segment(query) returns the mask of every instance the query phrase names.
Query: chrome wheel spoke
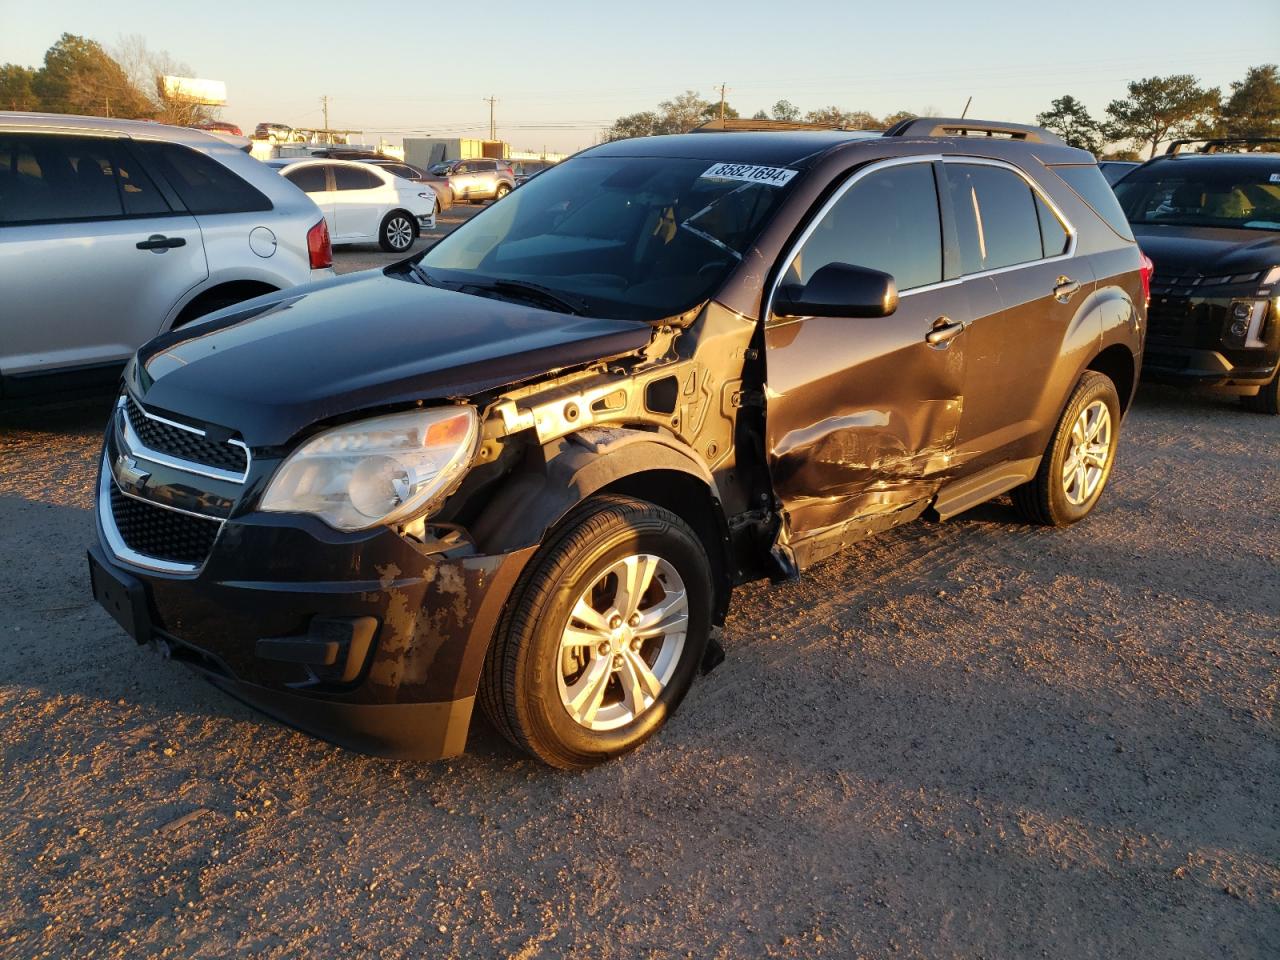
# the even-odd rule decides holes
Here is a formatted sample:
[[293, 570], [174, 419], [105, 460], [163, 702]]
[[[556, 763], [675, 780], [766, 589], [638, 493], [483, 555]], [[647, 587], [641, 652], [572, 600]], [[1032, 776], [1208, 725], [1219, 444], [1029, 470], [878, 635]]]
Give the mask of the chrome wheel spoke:
[[622, 656], [622, 664], [618, 671], [622, 684], [625, 704], [633, 716], [638, 716], [652, 704], [662, 692], [663, 686], [637, 651], [627, 650]]
[[646, 639], [676, 632], [683, 632], [688, 622], [688, 605], [685, 591], [669, 591], [662, 601], [643, 611], [634, 632], [636, 638]]
[[614, 605], [625, 620], [635, 614], [644, 595], [650, 587], [659, 559], [651, 555], [631, 556], [620, 563], [618, 590]]
[[581, 678], [573, 686], [568, 688], [569, 699], [566, 704], [572, 714], [578, 722], [589, 726], [594, 720], [602, 702], [612, 674], [610, 657], [600, 656], [592, 658]]
[[1070, 445], [1063, 462], [1062, 476], [1063, 490], [1069, 502], [1080, 506], [1095, 494], [1102, 481], [1111, 452], [1112, 431], [1110, 410], [1103, 401], [1095, 400], [1080, 413], [1072, 427]]
[[561, 649], [576, 649], [586, 647], [596, 648], [602, 643], [608, 643], [608, 635], [575, 627], [571, 625], [562, 634]]
[[607, 637], [610, 629], [605, 615], [597, 611], [587, 603], [586, 598], [580, 598], [571, 613], [571, 620], [579, 621], [592, 631], [599, 633], [603, 637]]

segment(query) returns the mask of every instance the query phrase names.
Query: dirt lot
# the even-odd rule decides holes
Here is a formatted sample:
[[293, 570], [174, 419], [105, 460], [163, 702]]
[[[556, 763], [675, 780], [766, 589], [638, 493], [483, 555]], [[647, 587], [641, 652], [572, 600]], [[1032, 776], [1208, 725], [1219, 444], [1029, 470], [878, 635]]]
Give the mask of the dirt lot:
[[[1127, 422], [1112, 485], [1090, 521], [1057, 533], [1022, 525], [998, 502], [949, 523], [906, 527], [823, 564], [798, 584], [741, 589], [726, 634], [727, 662], [699, 683], [664, 733], [632, 756], [583, 775], [557, 774], [525, 760], [478, 722], [466, 757], [436, 764], [390, 763], [342, 752], [263, 719], [130, 641], [89, 598], [83, 551], [92, 534], [90, 485], [105, 405], [10, 417], [0, 427], [0, 957], [33, 957], [751, 957], [1280, 957], [1280, 421], [1240, 412], [1234, 403], [1146, 388]], [[392, 259], [364, 249], [339, 255], [344, 267]]]

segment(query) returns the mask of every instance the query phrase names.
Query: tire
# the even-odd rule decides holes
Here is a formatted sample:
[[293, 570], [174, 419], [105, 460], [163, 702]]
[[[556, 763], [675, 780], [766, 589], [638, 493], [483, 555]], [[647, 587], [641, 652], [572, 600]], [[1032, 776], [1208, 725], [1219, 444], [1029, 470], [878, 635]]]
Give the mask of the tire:
[[499, 183], [495, 191], [494, 201], [499, 200], [510, 194], [512, 188], [504, 182], [505, 183]]
[[[510, 742], [548, 765], [565, 769], [587, 768], [636, 748], [657, 731], [684, 698], [701, 664], [710, 630], [713, 593], [711, 567], [701, 541], [678, 516], [651, 503], [618, 495], [589, 498], [555, 531], [526, 568], [510, 597], [487, 655], [480, 686], [481, 705], [491, 722]], [[649, 590], [628, 607], [622, 579], [633, 571], [649, 573]], [[647, 678], [631, 665], [639, 659], [649, 668]], [[571, 611], [582, 611], [589, 605], [591, 618], [571, 617]], [[622, 620], [630, 608], [638, 612], [628, 621]], [[645, 636], [631, 638], [629, 626]], [[645, 618], [659, 619], [646, 630]]]
[[[1092, 511], [1104, 490], [1114, 465], [1120, 425], [1119, 399], [1113, 382], [1103, 374], [1086, 370], [1073, 392], [1054, 431], [1035, 478], [1012, 491], [1013, 503], [1020, 515], [1029, 522], [1058, 527], [1069, 525], [1082, 519]], [[1069, 457], [1074, 456], [1082, 434], [1094, 430], [1094, 438], [1100, 436], [1106, 427], [1105, 455], [1097, 452], [1100, 441], [1093, 442], [1094, 453], [1071, 461], [1080, 465], [1066, 476]], [[1082, 419], [1087, 413], [1097, 419]], [[1075, 430], [1079, 422], [1082, 431]]]
[[404, 210], [394, 210], [384, 218], [379, 230], [379, 245], [385, 252], [404, 253], [412, 247], [417, 231], [414, 218]]
[[1241, 398], [1243, 406], [1250, 411], [1274, 416], [1280, 414], [1280, 369], [1269, 383], [1263, 386], [1257, 395]]

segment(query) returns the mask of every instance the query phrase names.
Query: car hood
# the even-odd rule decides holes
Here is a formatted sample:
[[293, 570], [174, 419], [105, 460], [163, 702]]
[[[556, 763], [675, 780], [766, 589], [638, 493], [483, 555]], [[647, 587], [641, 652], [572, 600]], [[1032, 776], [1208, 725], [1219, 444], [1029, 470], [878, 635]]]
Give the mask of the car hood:
[[1140, 247], [1154, 262], [1157, 274], [1189, 272], [1210, 276], [1249, 272], [1280, 265], [1280, 232], [1243, 229], [1136, 224], [1132, 227]]
[[379, 271], [370, 271], [270, 295], [214, 315], [209, 319], [155, 339], [140, 350], [133, 381], [149, 408], [236, 430], [251, 447], [283, 445], [310, 424], [363, 410], [423, 400], [463, 397], [639, 349], [651, 340], [651, 327], [636, 322], [578, 317], [422, 285]]

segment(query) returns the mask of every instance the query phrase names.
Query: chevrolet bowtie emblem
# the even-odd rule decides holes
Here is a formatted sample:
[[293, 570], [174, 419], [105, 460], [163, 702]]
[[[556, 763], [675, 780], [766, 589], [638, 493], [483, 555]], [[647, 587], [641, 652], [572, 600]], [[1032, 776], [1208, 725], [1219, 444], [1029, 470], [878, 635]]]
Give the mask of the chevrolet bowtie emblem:
[[121, 486], [139, 487], [145, 484], [150, 475], [148, 471], [139, 469], [137, 461], [130, 456], [122, 453], [116, 456], [113, 467], [113, 471], [118, 482]]

